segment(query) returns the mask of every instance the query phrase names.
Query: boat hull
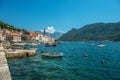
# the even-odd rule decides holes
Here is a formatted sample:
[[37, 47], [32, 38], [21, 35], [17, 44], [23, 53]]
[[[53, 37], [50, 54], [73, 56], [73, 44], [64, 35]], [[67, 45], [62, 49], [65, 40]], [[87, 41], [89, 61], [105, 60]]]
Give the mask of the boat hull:
[[63, 53], [41, 53], [41, 56], [45, 58], [62, 58], [63, 57]]
[[101, 48], [105, 46], [106, 45], [100, 44], [102, 45], [96, 45], [100, 48]]
[[54, 43], [46, 43], [45, 46], [47, 47], [56, 46], [56, 44]]

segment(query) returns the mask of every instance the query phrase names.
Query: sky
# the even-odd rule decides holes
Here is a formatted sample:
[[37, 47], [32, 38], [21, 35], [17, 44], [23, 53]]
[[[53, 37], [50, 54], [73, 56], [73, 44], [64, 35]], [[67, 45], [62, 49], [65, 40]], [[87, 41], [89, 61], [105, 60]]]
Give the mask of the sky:
[[0, 0], [0, 20], [7, 23], [17, 27], [33, 31], [39, 31], [44, 29], [53, 28], [55, 31], [66, 32], [72, 29], [73, 28], [80, 28], [84, 26], [85, 25], [93, 23], [102, 22], [108, 23], [109, 22], [119, 22], [120, 20], [120, 0]]

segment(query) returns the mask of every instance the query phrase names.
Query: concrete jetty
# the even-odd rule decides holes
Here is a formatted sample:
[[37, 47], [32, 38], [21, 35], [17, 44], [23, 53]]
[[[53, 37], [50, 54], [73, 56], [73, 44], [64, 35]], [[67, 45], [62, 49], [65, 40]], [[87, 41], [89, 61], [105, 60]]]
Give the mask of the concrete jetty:
[[6, 58], [10, 59], [21, 58], [27, 57], [31, 57], [36, 55], [36, 50], [5, 50]]
[[[11, 58], [14, 59], [15, 58], [31, 57], [36, 55], [36, 50], [13, 50], [13, 49], [9, 50], [8, 49], [5, 50], [5, 49], [4, 50], [3, 49], [2, 50], [0, 50], [0, 80], [12, 80], [11, 75], [10, 75], [10, 70], [9, 70], [9, 67], [8, 68], [7, 59], [11, 59]], [[8, 58], [6, 59], [6, 58]]]
[[5, 56], [5, 53], [2, 51], [0, 51], [0, 80], [11, 80], [11, 77], [9, 69], [7, 62], [7, 60]]

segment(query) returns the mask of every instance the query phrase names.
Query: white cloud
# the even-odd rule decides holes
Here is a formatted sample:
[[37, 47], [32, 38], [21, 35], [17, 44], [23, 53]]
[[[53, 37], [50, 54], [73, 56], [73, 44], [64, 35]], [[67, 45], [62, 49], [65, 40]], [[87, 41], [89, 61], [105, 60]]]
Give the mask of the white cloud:
[[[52, 26], [48, 26], [46, 30], [45, 30], [47, 33], [51, 33], [52, 34], [56, 31], [54, 27]], [[40, 30], [43, 32], [44, 30]]]
[[49, 25], [46, 30], [46, 32], [53, 34], [55, 31], [54, 27], [52, 26], [49, 27]]

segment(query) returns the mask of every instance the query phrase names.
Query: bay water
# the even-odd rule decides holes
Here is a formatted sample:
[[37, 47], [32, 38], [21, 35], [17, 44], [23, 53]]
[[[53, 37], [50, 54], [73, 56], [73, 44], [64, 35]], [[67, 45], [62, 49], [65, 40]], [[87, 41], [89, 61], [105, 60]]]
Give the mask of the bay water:
[[[59, 44], [55, 47], [45, 47], [44, 45], [40, 45], [36, 46], [38, 48], [36, 56], [32, 57], [23, 58], [17, 59], [8, 59], [8, 63], [13, 80], [120, 80], [120, 42], [103, 42], [106, 46], [102, 48], [98, 48], [97, 45], [100, 43], [98, 42], [64, 42], [66, 43]], [[42, 58], [40, 54], [41, 54], [41, 51], [52, 52], [63, 52], [64, 56], [61, 58]], [[104, 64], [101, 64], [102, 60], [104, 60]], [[88, 56], [86, 57], [83, 55], [87, 54]]]

